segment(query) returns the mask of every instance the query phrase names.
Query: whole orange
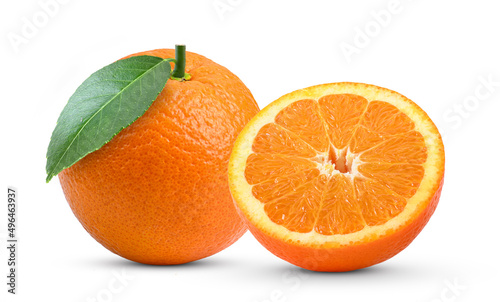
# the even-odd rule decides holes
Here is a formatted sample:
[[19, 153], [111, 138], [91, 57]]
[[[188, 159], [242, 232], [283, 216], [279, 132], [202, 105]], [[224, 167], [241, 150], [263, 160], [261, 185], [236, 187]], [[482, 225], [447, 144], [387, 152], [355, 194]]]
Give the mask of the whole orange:
[[[241, 129], [260, 110], [251, 93], [241, 80], [227, 69], [198, 54], [186, 52], [186, 72], [192, 76], [188, 81], [169, 80], [163, 90], [144, 115], [122, 131], [100, 149], [88, 155], [58, 175], [66, 198], [73, 212], [90, 235], [109, 250], [125, 258], [141, 263], [161, 265], [185, 263], [213, 255], [234, 243], [247, 229], [238, 215], [229, 192], [227, 166], [233, 143]], [[173, 49], [159, 49], [135, 54], [130, 56], [149, 55], [165, 58], [175, 58]]]

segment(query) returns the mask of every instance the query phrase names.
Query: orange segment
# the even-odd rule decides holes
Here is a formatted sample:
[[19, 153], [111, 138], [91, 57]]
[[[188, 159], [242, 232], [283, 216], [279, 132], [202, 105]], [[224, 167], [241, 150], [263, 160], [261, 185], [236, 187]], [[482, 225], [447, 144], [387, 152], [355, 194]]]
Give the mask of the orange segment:
[[360, 121], [360, 119], [367, 106], [368, 102], [364, 97], [358, 95], [348, 94], [334, 94], [321, 97], [318, 101], [321, 113], [327, 125], [330, 140], [335, 148], [342, 149], [347, 145], [356, 128]]
[[247, 160], [245, 173], [247, 181], [251, 184], [255, 184], [270, 180], [283, 175], [292, 175], [302, 171], [314, 169], [316, 164], [307, 159], [277, 154], [251, 154]]
[[360, 153], [377, 145], [384, 141], [384, 137], [368, 129], [361, 125], [359, 125], [353, 135], [350, 141], [349, 148], [351, 152], [356, 153]]
[[296, 135], [273, 123], [271, 123], [262, 127], [259, 134], [255, 139], [252, 147], [254, 152], [259, 153], [293, 155], [301, 157], [313, 157], [316, 155], [316, 151], [309, 145]]
[[427, 157], [427, 152], [423, 136], [419, 132], [413, 131], [401, 136], [396, 136], [383, 141], [378, 145], [361, 153], [360, 158], [362, 162], [376, 162], [399, 163], [421, 164], [425, 162]]
[[395, 106], [383, 101], [371, 101], [364, 115], [360, 124], [369, 130], [383, 137], [386, 137], [390, 135], [400, 134], [414, 129], [414, 123]]
[[364, 229], [365, 223], [356, 198], [356, 194], [351, 180], [343, 174], [337, 174], [329, 180], [324, 190], [323, 199], [316, 224], [314, 230], [318, 233], [323, 235], [344, 234], [352, 233]]
[[356, 190], [358, 202], [364, 219], [367, 225], [370, 226], [379, 225], [385, 223], [403, 211], [406, 205], [406, 201], [405, 198], [395, 194], [385, 186], [373, 180], [359, 178], [355, 178], [354, 185]]
[[[291, 131], [311, 146], [316, 150], [322, 152], [328, 151], [329, 145], [328, 137], [326, 135], [324, 124], [319, 114], [317, 102], [313, 100], [302, 100], [294, 103], [283, 109], [275, 118], [275, 123]], [[309, 112], [305, 116], [303, 112]]]
[[275, 223], [279, 225], [282, 225], [291, 231], [303, 233], [310, 232], [314, 226], [317, 215], [317, 209], [319, 208], [324, 185], [326, 181], [324, 177], [316, 177], [314, 180], [296, 190], [292, 190], [290, 194], [278, 199], [266, 203], [264, 208], [269, 218]]
[[392, 136], [402, 135], [414, 129], [414, 124], [409, 117], [404, 114], [395, 106], [383, 101], [372, 101], [369, 104], [350, 142], [350, 148], [353, 153], [358, 153], [377, 145], [386, 140]]
[[319, 174], [319, 171], [316, 169], [311, 169], [294, 174], [278, 176], [273, 179], [257, 184], [253, 186], [252, 191], [253, 195], [259, 200], [264, 203], [271, 201], [275, 199], [283, 197], [293, 193], [302, 187], [309, 188], [309, 182], [313, 181]]
[[371, 163], [359, 165], [358, 170], [361, 174], [378, 182], [394, 192], [395, 193], [404, 197], [409, 198], [415, 194], [424, 175], [424, 169], [421, 165], [409, 164], [393, 164]]

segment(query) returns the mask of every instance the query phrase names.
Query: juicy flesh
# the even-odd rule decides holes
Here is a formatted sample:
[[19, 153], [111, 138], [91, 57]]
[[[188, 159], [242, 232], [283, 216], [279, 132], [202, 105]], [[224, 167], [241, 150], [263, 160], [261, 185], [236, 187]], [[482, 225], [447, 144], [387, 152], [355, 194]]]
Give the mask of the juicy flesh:
[[264, 206], [265, 212], [272, 221], [294, 232], [307, 233], [313, 231], [323, 235], [346, 234], [358, 231], [366, 227], [383, 224], [403, 211], [409, 198], [416, 193], [424, 174], [423, 164], [427, 157], [424, 139], [415, 129], [414, 123], [396, 107], [384, 101], [368, 101], [361, 96], [350, 94], [325, 95], [318, 100], [300, 99], [281, 110], [272, 123], [264, 125], [256, 136], [252, 146], [253, 153], [248, 157], [245, 172], [246, 181], [252, 186], [252, 193]]

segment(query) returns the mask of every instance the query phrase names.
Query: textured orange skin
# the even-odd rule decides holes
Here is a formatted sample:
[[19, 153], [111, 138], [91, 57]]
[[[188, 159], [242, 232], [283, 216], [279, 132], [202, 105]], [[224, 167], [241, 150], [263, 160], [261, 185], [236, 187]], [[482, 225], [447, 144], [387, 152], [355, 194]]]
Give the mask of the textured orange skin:
[[[186, 72], [191, 74], [191, 80], [183, 82], [169, 80], [164, 89], [144, 115], [122, 131], [100, 149], [88, 155], [59, 174], [59, 179], [68, 202], [74, 214], [91, 236], [109, 250], [123, 257], [137, 262], [160, 265], [185, 263], [213, 255], [229, 246], [242, 236], [246, 229], [243, 221], [237, 213], [230, 195], [227, 177], [227, 166], [232, 146], [240, 130], [259, 111], [258, 106], [246, 86], [230, 71], [202, 56], [187, 52]], [[175, 58], [174, 49], [160, 49], [131, 55], [151, 55], [166, 58]]]
[[277, 239], [257, 228], [247, 221], [250, 231], [255, 237], [264, 247], [277, 256], [295, 265], [309, 270], [318, 271], [339, 272], [356, 270], [374, 265], [382, 262], [396, 255], [408, 246], [416, 237], [427, 223], [434, 212], [438, 203], [440, 196], [444, 178], [442, 178], [436, 192], [422, 212], [412, 221], [390, 234], [372, 241], [365, 243], [338, 248], [316, 248], [304, 246], [300, 246]]

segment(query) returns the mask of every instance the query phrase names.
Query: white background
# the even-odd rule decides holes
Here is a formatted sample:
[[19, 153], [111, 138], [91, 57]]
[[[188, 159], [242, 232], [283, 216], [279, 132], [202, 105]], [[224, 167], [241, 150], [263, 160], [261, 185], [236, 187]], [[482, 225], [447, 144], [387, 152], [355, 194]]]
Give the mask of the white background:
[[[499, 301], [499, 188], [500, 71], [499, 2], [490, 0], [462, 1], [401, 0], [392, 5], [390, 0], [340, 1], [247, 1], [243, 0], [139, 1], [67, 1], [48, 17], [37, 0], [10, 1], [2, 0], [0, 5], [1, 169], [1, 189], [3, 193], [10, 184], [19, 190], [19, 271], [18, 296], [6, 294], [7, 254], [4, 245], [6, 234], [6, 202], [1, 202], [0, 301], [230, 301], [406, 301]], [[253, 93], [261, 108], [285, 93], [316, 84], [343, 81], [367, 82], [395, 90], [417, 102], [436, 123], [446, 139], [446, 181], [437, 211], [419, 237], [403, 252], [386, 262], [367, 269], [346, 273], [314, 273], [295, 267], [269, 253], [248, 233], [231, 247], [209, 258], [185, 265], [159, 267], [136, 264], [110, 253], [88, 235], [73, 215], [65, 200], [57, 178], [45, 184], [45, 152], [57, 117], [76, 87], [94, 71], [128, 54], [156, 48], [172, 48], [177, 43], [186, 43], [188, 49], [212, 59], [238, 75]], [[19, 40], [25, 23], [35, 19], [37, 30], [17, 45], [10, 40], [16, 35]], [[342, 50], [348, 44], [357, 51], [347, 56]], [[114, 283], [118, 274], [126, 274], [126, 281]], [[108, 288], [110, 282], [120, 289], [111, 294]]]

